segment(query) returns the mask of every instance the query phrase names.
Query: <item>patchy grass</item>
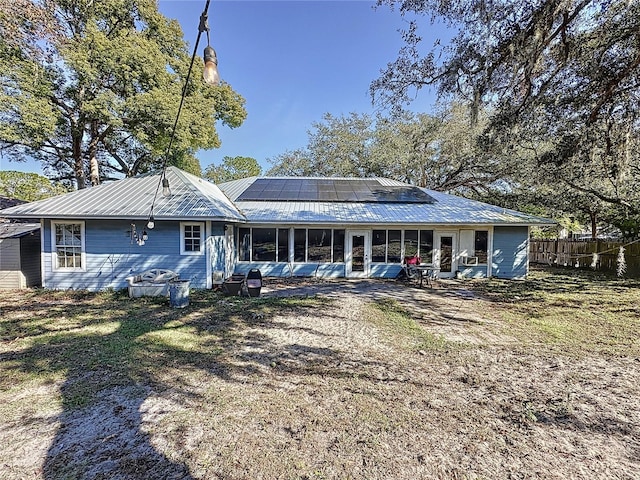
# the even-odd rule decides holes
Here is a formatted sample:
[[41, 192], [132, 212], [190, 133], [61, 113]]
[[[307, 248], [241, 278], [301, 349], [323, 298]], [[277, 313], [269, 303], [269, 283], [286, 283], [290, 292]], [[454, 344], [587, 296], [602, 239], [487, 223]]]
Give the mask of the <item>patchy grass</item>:
[[412, 350], [420, 352], [445, 351], [460, 347], [459, 342], [448, 341], [443, 335], [436, 334], [424, 329], [412, 316], [411, 312], [398, 300], [387, 298], [377, 300], [370, 305], [370, 321], [385, 331], [389, 338], [393, 338], [393, 343], [397, 345], [403, 345]]
[[556, 350], [575, 355], [602, 353], [614, 355], [640, 355], [640, 281], [636, 279], [622, 280], [587, 271], [574, 271], [563, 269], [533, 270], [526, 281], [511, 281], [496, 279], [473, 282], [473, 288], [494, 303], [506, 323], [504, 327], [526, 345], [552, 347]]
[[[0, 303], [0, 478], [297, 479], [482, 478], [638, 478], [640, 471], [640, 365], [637, 360], [639, 284], [557, 271], [537, 271], [525, 282], [487, 281], [445, 282], [437, 289], [408, 289], [390, 282], [377, 289], [389, 295], [295, 298], [228, 298], [209, 291], [192, 291], [190, 307], [172, 310], [165, 299], [130, 299], [119, 292], [6, 292]], [[478, 342], [463, 342], [448, 335], [454, 329], [466, 339], [477, 335]], [[427, 307], [428, 315], [416, 315]]]

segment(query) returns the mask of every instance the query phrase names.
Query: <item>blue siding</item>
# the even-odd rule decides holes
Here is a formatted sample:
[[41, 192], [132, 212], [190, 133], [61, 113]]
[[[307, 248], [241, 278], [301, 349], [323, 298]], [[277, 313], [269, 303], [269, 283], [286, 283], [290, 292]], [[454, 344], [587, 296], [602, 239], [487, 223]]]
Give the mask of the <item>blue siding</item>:
[[370, 270], [370, 278], [381, 278], [392, 279], [396, 278], [400, 271], [402, 270], [402, 266], [398, 264], [372, 264]]
[[[45, 287], [53, 289], [78, 289], [99, 290], [107, 288], [127, 288], [127, 276], [153, 268], [161, 268], [173, 270], [184, 279], [190, 279], [192, 288], [205, 288], [207, 281], [206, 255], [180, 255], [180, 222], [168, 222], [156, 221], [154, 230], [148, 230], [149, 237], [145, 245], [141, 246], [136, 243], [131, 243], [129, 231], [132, 225], [127, 221], [85, 221], [85, 242], [86, 272], [75, 271], [69, 272], [52, 270], [51, 221], [45, 221], [44, 245], [45, 257]], [[213, 229], [215, 233], [224, 233], [222, 225], [214, 225]], [[144, 228], [144, 222], [136, 222], [137, 231], [141, 233]]]
[[500, 278], [515, 279], [522, 279], [526, 277], [528, 270], [528, 227], [495, 227], [494, 231], [493, 248], [493, 257], [492, 272], [493, 276]]
[[[251, 269], [255, 268], [260, 270], [262, 275], [266, 277], [287, 277], [291, 276], [298, 277], [340, 278], [346, 275], [344, 263], [295, 263], [291, 265], [287, 263], [263, 262], [241, 262], [236, 264], [235, 269], [235, 273], [245, 274]], [[372, 264], [370, 271], [370, 278], [396, 278], [402, 266], [395, 264]]]
[[460, 275], [465, 278], [487, 278], [487, 265], [470, 266], [460, 265], [459, 267]]
[[308, 277], [339, 278], [345, 276], [345, 265], [342, 263], [306, 263], [302, 264], [296, 263], [292, 264], [286, 263], [264, 262], [241, 262], [236, 264], [235, 269], [235, 273], [240, 273], [245, 274], [250, 270], [255, 268], [260, 270], [262, 275], [266, 277]]

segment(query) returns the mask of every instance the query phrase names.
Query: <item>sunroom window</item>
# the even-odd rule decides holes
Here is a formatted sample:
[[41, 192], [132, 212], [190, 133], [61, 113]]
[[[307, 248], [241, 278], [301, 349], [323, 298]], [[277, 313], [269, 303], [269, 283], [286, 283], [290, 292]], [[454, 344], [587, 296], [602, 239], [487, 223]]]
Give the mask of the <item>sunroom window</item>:
[[460, 236], [460, 254], [462, 259], [462, 263], [468, 265], [478, 265], [487, 264], [488, 260], [489, 230], [462, 230]]
[[433, 246], [433, 230], [372, 230], [372, 253], [371, 258], [373, 263], [401, 263], [402, 257], [418, 255], [422, 259], [422, 263], [432, 264]]
[[[238, 260], [246, 262], [254, 261], [277, 262], [289, 262], [290, 242], [290, 228], [263, 228], [255, 227], [251, 228], [243, 227], [238, 230]], [[311, 262], [316, 263], [331, 263], [344, 262], [345, 230], [325, 228], [309, 229], [293, 229], [293, 261], [297, 263]]]

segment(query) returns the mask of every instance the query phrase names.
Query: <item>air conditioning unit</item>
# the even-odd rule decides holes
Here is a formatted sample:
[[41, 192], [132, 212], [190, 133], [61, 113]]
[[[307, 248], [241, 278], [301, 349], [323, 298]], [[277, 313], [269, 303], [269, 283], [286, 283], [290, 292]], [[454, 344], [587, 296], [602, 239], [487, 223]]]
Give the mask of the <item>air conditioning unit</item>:
[[478, 257], [476, 256], [471, 257], [469, 256], [464, 256], [462, 257], [461, 258], [461, 263], [464, 265], [469, 266], [473, 266], [478, 265]]

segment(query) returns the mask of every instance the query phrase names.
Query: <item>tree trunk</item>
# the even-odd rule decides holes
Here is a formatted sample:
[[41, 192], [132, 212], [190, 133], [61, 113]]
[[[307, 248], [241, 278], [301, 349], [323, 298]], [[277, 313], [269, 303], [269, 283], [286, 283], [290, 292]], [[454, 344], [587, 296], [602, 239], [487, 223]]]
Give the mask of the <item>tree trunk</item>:
[[98, 128], [97, 122], [98, 121], [94, 120], [91, 123], [91, 141], [89, 151], [90, 173], [90, 178], [92, 186], [96, 186], [100, 184], [99, 167], [97, 157]]
[[72, 128], [72, 149], [74, 170], [77, 187], [78, 190], [86, 188], [86, 177], [84, 168], [84, 164], [82, 156], [82, 129], [79, 129], [77, 126]]

